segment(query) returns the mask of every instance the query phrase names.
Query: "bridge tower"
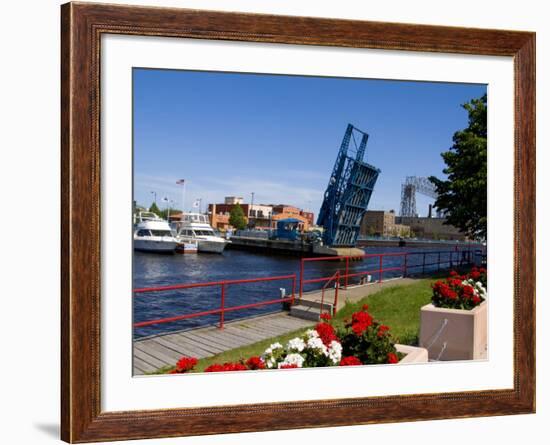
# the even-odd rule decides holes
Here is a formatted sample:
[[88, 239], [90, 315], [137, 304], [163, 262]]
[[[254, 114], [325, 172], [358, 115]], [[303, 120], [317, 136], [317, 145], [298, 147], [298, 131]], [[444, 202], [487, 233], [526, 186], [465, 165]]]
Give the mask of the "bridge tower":
[[[362, 161], [363, 160], [369, 135], [359, 129], [348, 123], [329, 181], [316, 224], [324, 227], [323, 241], [325, 245], [333, 247], [351, 247], [355, 246], [363, 217], [367, 209], [380, 170], [373, 166]], [[359, 146], [357, 142], [356, 135], [360, 139]], [[350, 142], [354, 143], [350, 150]]]
[[434, 185], [428, 178], [412, 176], [407, 176], [404, 183], [402, 183], [401, 197], [400, 216], [410, 217], [414, 217], [418, 216], [416, 205], [416, 192], [432, 198], [437, 199], [438, 195]]

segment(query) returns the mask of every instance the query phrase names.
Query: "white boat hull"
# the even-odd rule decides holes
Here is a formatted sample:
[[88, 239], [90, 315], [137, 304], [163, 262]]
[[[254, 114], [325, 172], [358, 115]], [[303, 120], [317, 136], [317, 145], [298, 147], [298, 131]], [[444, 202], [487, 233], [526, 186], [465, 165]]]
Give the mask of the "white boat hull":
[[162, 241], [139, 239], [134, 239], [134, 249], [139, 251], [150, 252], [169, 253], [174, 252], [178, 243], [175, 241]]
[[222, 253], [227, 243], [223, 241], [198, 240], [198, 251], [208, 253]]

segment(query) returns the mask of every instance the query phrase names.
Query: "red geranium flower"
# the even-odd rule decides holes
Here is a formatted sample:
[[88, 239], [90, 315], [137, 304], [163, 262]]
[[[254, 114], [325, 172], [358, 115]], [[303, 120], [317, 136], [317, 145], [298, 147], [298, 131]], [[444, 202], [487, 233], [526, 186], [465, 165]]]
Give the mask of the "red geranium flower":
[[355, 366], [362, 365], [361, 361], [356, 357], [354, 356], [349, 356], [345, 357], [342, 357], [339, 366]]
[[363, 312], [364, 311], [368, 311], [369, 306], [366, 304], [365, 303], [362, 307]]
[[387, 359], [388, 357], [388, 363], [392, 364], [397, 363], [398, 363], [399, 360], [396, 354], [394, 353], [388, 353]]
[[332, 317], [331, 316], [329, 313], [324, 313], [320, 315], [320, 319], [327, 322], [330, 321]]
[[263, 361], [260, 357], [256, 356], [252, 356], [254, 357], [250, 357], [246, 362], [246, 367], [247, 365], [248, 369], [253, 370], [264, 369], [265, 365]]
[[213, 364], [205, 368], [204, 372], [218, 372], [225, 371], [224, 366], [220, 364]]
[[281, 365], [279, 369], [290, 369], [297, 368], [299, 367], [295, 364], [284, 364], [282, 365]]
[[372, 325], [373, 320], [371, 315], [366, 312], [355, 312], [352, 316], [352, 323], [351, 327], [355, 334], [359, 336], [363, 334], [368, 327]]
[[191, 357], [183, 357], [177, 362], [176, 366], [176, 370], [179, 372], [187, 372], [191, 370], [195, 367], [198, 362], [197, 358]]
[[383, 337], [390, 328], [388, 326], [384, 325], [380, 325], [378, 328], [378, 334], [377, 332], [378, 337]]
[[332, 326], [326, 323], [318, 323], [315, 328], [318, 334], [322, 341], [325, 346], [329, 346], [331, 342], [338, 339]]
[[227, 362], [222, 365], [218, 364], [215, 364], [211, 365], [204, 370], [204, 372], [212, 372], [233, 371], [245, 371], [249, 369], [243, 364], [241, 363], [235, 363]]
[[450, 276], [453, 277], [458, 275], [458, 274], [455, 270], [451, 270], [453, 271], [450, 271]]

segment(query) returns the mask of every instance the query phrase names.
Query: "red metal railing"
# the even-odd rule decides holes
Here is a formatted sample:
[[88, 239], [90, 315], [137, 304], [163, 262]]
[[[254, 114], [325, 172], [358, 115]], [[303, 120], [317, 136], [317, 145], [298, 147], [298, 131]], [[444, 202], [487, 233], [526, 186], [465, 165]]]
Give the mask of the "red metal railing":
[[[225, 313], [240, 310], [268, 305], [288, 302], [294, 304], [296, 289], [296, 274], [289, 275], [262, 278], [231, 280], [227, 280], [211, 282], [172, 285], [156, 287], [134, 289], [134, 296], [158, 292], [216, 286], [220, 286], [220, 307], [215, 309], [163, 318], [133, 323], [134, 328], [149, 326], [157, 324], [167, 323], [209, 315], [219, 314], [219, 328], [223, 330]], [[252, 303], [237, 306], [225, 307], [226, 288], [231, 285], [276, 281], [292, 280], [292, 294], [287, 297]]]
[[336, 273], [323, 285], [322, 290], [321, 300], [320, 313], [323, 313], [324, 305], [324, 297], [326, 288], [334, 281], [335, 285], [333, 307], [333, 314], [335, 316], [338, 299], [338, 293], [340, 285], [340, 271], [336, 271]]
[[[320, 283], [329, 283], [334, 279], [334, 275], [323, 277], [305, 279], [305, 264], [309, 262], [332, 261], [345, 261], [345, 268], [342, 274], [339, 270], [338, 281], [343, 280], [344, 287], [348, 287], [350, 278], [372, 275], [377, 276], [377, 281], [382, 282], [384, 277], [384, 273], [394, 271], [401, 271], [403, 276], [407, 276], [411, 269], [422, 269], [422, 274], [426, 273], [426, 268], [433, 266], [437, 266], [438, 271], [445, 265], [450, 268], [456, 265], [472, 262], [472, 251], [455, 249], [447, 251], [400, 252], [396, 252], [376, 254], [366, 254], [355, 256], [334, 256], [305, 258], [301, 258], [300, 271], [299, 296], [302, 297], [305, 284]], [[374, 259], [378, 258], [378, 268], [369, 270], [363, 270], [350, 273], [350, 261], [357, 260]], [[384, 267], [384, 259], [390, 257], [402, 257], [401, 265], [390, 267]], [[422, 262], [415, 264], [408, 259], [412, 256], [422, 256]], [[426, 261], [427, 255], [437, 255], [437, 261], [428, 263]], [[442, 254], [446, 255], [442, 259]]]

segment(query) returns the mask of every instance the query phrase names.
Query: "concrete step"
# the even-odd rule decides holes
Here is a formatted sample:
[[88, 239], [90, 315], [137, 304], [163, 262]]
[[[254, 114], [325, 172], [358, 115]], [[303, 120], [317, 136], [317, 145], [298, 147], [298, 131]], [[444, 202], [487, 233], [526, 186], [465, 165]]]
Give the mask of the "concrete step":
[[326, 298], [321, 304], [321, 299], [305, 299], [307, 298], [298, 299], [296, 302], [297, 305], [301, 305], [316, 308], [318, 312], [323, 308], [323, 312], [328, 312], [332, 313], [333, 307], [333, 303], [332, 303], [334, 296], [329, 296], [328, 302]]
[[307, 306], [298, 304], [299, 305], [293, 305], [290, 310], [290, 314], [291, 316], [307, 320], [315, 321], [319, 321], [320, 317], [320, 311], [318, 307]]

